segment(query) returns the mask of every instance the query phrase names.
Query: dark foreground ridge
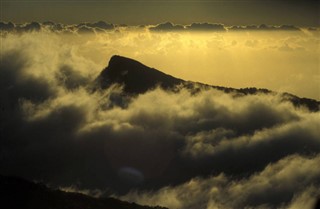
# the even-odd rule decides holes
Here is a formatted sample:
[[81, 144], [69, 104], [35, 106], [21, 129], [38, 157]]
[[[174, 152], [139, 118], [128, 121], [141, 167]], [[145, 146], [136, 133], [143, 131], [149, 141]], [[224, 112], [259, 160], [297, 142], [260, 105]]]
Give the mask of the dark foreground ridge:
[[[213, 88], [219, 90], [239, 96], [254, 94], [269, 94], [276, 93], [266, 89], [258, 89], [253, 87], [249, 88], [244, 88], [238, 89], [218, 86], [214, 86], [201, 83], [183, 80], [164, 73], [156, 69], [147, 66], [135, 60], [117, 55], [114, 55], [110, 60], [108, 65], [99, 75], [96, 80], [98, 87], [104, 89], [109, 87], [114, 84], [119, 84], [124, 86], [124, 92], [132, 95], [141, 94], [158, 87], [158, 86], [166, 90], [170, 90], [177, 91], [181, 87], [189, 89], [193, 92], [197, 92], [203, 89]], [[294, 95], [287, 93], [282, 93], [283, 100], [292, 102], [297, 107], [305, 107], [311, 111], [320, 111], [320, 102], [312, 99], [304, 98], [300, 98]]]
[[83, 194], [77, 193], [65, 192], [58, 190], [49, 189], [48, 187], [43, 184], [30, 182], [21, 178], [15, 177], [8, 177], [0, 175], [0, 200], [1, 208], [6, 209], [60, 209], [64, 208], [71, 209], [137, 209], [167, 209], [162, 207], [157, 207], [141, 206], [136, 204], [118, 200], [113, 198], [96, 198], [88, 196]]

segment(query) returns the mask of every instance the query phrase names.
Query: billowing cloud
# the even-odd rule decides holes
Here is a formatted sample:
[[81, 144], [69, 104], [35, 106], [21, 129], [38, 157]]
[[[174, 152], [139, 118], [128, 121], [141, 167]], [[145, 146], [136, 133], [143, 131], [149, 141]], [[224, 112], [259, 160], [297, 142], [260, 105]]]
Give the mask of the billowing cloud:
[[[168, 40], [159, 34], [141, 33], [131, 36], [121, 32], [108, 34], [108, 40], [103, 36], [87, 40], [82, 37], [65, 35], [60, 39], [57, 33], [8, 34], [3, 40], [2, 61], [0, 65], [0, 97], [1, 111], [0, 170], [3, 175], [18, 175], [29, 179], [42, 180], [53, 185], [67, 188], [73, 185], [80, 189], [99, 189], [108, 194], [116, 194], [125, 199], [137, 201], [144, 204], [154, 204], [168, 206], [172, 208], [193, 208], [198, 207], [209, 208], [264, 207], [296, 207], [300, 200], [312, 205], [312, 194], [318, 194], [320, 174], [318, 170], [320, 146], [319, 119], [319, 112], [311, 112], [305, 108], [299, 108], [282, 98], [281, 94], [256, 94], [239, 96], [212, 89], [208, 89], [193, 93], [183, 89], [175, 93], [157, 88], [133, 97], [124, 94], [122, 87], [116, 85], [102, 91], [93, 91], [91, 85], [106, 63], [98, 64], [90, 57], [93, 53], [88, 46], [94, 45], [96, 50], [101, 46], [96, 44], [101, 38], [105, 42], [101, 50], [122, 50], [121, 46], [126, 46], [127, 52], [136, 49], [134, 43], [151, 45], [156, 40], [169, 47], [173, 43], [185, 46], [185, 42], [179, 43], [169, 34]], [[215, 43], [225, 44], [218, 35]]]
[[319, 172], [316, 165], [320, 163], [319, 155], [312, 158], [308, 158], [292, 155], [266, 167], [261, 172], [256, 173], [245, 179], [237, 180], [233, 180], [222, 174], [208, 178], [195, 178], [183, 184], [174, 187], [170, 186], [166, 187], [154, 192], [132, 192], [121, 198], [125, 200], [137, 202], [141, 204], [155, 205], [159, 204], [173, 209], [184, 208], [188, 209], [197, 208], [204, 208], [208, 209], [219, 208], [271, 208], [285, 208], [289, 209], [302, 207], [308, 209], [313, 209], [317, 197], [320, 193], [318, 188], [320, 183]]
[[52, 31], [56, 31], [59, 32], [65, 30], [64, 25], [60, 23], [56, 23], [49, 21], [45, 21], [47, 22], [43, 22], [42, 25], [44, 27], [46, 27]]
[[10, 31], [14, 29], [15, 25], [11, 22], [0, 22], [0, 30], [3, 31]]
[[85, 26], [87, 25], [81, 25], [83, 26], [79, 26], [77, 27], [77, 31], [79, 34], [94, 33], [95, 30], [92, 28]]
[[12, 32], [12, 31], [21, 32], [37, 32], [41, 30], [41, 24], [37, 22], [33, 22], [21, 24], [15, 24], [11, 22], [0, 22], [0, 27], [1, 31]]
[[110, 30], [115, 28], [116, 27], [112, 24], [107, 23], [103, 21], [97, 21], [99, 22], [91, 23], [86, 23], [85, 25], [89, 27], [102, 29], [106, 30]]
[[313, 27], [309, 27], [308, 30], [311, 31], [318, 31], [319, 29], [320, 28]]
[[149, 30], [154, 31], [180, 31], [185, 29], [184, 26], [180, 25], [174, 25], [174, 24], [170, 22], [166, 22], [166, 23], [159, 24], [153, 27], [150, 27]]
[[20, 30], [26, 31], [27, 32], [38, 31], [42, 28], [41, 27], [40, 23], [36, 22], [30, 22], [32, 23], [28, 23], [20, 26]]
[[225, 31], [224, 25], [222, 24], [214, 23], [216, 24], [212, 23], [193, 23], [185, 28], [189, 29], [187, 30], [202, 31]]
[[256, 30], [261, 31], [298, 31], [302, 30], [300, 28], [293, 25], [285, 25], [277, 26], [261, 24], [262, 25], [257, 25], [239, 26], [233, 26], [229, 28], [229, 30], [244, 31], [252, 31]]
[[193, 23], [190, 25], [182, 26], [184, 25], [174, 24], [170, 22], [166, 22], [166, 23], [159, 24], [153, 27], [150, 27], [149, 30], [154, 31], [224, 31], [226, 30], [223, 24], [205, 23]]
[[[175, 24], [171, 22], [160, 23], [156, 25], [138, 26], [130, 26], [122, 24], [118, 25], [101, 21], [90, 23], [92, 22], [86, 22], [74, 25], [65, 25], [60, 23], [56, 23], [51, 21], [47, 21], [42, 23], [36, 22], [27, 23], [21, 24], [14, 24], [10, 22], [0, 22], [0, 27], [2, 31], [8, 31], [31, 32], [38, 31], [42, 29], [48, 29], [55, 32], [69, 31], [82, 33], [105, 32], [109, 32], [120, 28], [133, 29], [142, 29], [146, 27], [151, 31], [156, 32], [178, 32], [185, 31], [202, 32], [241, 31], [261, 31], [268, 32], [285, 31], [290, 32], [288, 31], [298, 32], [303, 29], [293, 25], [282, 25], [278, 26], [261, 24], [262, 25], [246, 25], [242, 26], [238, 25], [232, 26], [226, 26], [220, 23], [195, 22], [188, 25]], [[317, 31], [319, 28], [308, 28], [307, 30], [311, 32]]]
[[115, 29], [115, 26], [113, 24], [109, 24], [103, 21], [98, 21], [100, 22], [90, 23], [81, 23], [76, 26], [78, 34], [79, 33], [88, 33], [101, 32], [105, 32], [107, 30], [111, 30]]
[[1, 31], [12, 32], [36, 32], [41, 30], [45, 30], [49, 29], [50, 31], [57, 32], [77, 32], [80, 34], [92, 33], [97, 32], [104, 32], [115, 29], [115, 25], [107, 23], [103, 21], [99, 21], [94, 23], [82, 23], [75, 25], [64, 25], [60, 23], [56, 23], [51, 21], [47, 21], [42, 23], [36, 22], [27, 23], [21, 24], [14, 24], [10, 22], [0, 22], [0, 27]]

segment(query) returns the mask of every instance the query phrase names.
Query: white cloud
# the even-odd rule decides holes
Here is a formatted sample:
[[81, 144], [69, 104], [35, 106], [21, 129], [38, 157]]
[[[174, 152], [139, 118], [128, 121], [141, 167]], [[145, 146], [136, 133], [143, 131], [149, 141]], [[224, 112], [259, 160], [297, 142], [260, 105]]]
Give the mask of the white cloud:
[[263, 171], [254, 174], [246, 179], [237, 180], [233, 180], [222, 174], [208, 178], [196, 178], [178, 186], [164, 187], [157, 191], [147, 192], [132, 192], [120, 198], [129, 201], [134, 201], [141, 204], [154, 205], [161, 205], [169, 208], [176, 209], [206, 208], [208, 209], [219, 208], [223, 209], [228, 208], [286, 208], [290, 209], [303, 207], [304, 208], [312, 209], [319, 191], [316, 187], [320, 184], [319, 171], [316, 166], [320, 163], [319, 155], [312, 158], [308, 158], [294, 155], [285, 158], [273, 164], [268, 165]]

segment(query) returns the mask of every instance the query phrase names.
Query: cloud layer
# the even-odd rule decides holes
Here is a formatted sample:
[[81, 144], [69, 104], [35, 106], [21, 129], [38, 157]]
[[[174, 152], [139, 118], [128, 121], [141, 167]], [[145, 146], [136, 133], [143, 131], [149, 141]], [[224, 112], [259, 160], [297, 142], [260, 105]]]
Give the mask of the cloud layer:
[[320, 148], [319, 113], [297, 108], [288, 102], [284, 102], [280, 95], [251, 95], [240, 97], [214, 90], [204, 90], [196, 94], [183, 89], [178, 93], [167, 92], [159, 88], [135, 97], [124, 96], [120, 86], [113, 86], [107, 90], [92, 92], [90, 86], [102, 67], [84, 56], [80, 49], [83, 43], [67, 36], [61, 40], [57, 34], [39, 33], [32, 34], [8, 35], [4, 38], [0, 71], [1, 136], [0, 145], [0, 170], [3, 175], [18, 175], [29, 179], [40, 180], [62, 187], [76, 186], [82, 189], [99, 189], [108, 194], [115, 194], [124, 199], [136, 201], [143, 204], [163, 205], [172, 208], [225, 208], [254, 207], [269, 208], [294, 207], [302, 202], [312, 205], [314, 195], [319, 194], [320, 176], [318, 169]]
[[[107, 32], [111, 30], [117, 30], [124, 27], [127, 28], [146, 28], [151, 31], [156, 32], [174, 32], [181, 31], [212, 32], [235, 31], [301, 31], [301, 28], [293, 25], [282, 25], [278, 26], [261, 24], [262, 25], [251, 25], [241, 26], [243, 25], [226, 26], [220, 23], [195, 22], [188, 25], [175, 24], [171, 22], [160, 23], [156, 25], [151, 25], [136, 27], [138, 26], [116, 25], [111, 23], [107, 23], [103, 21], [93, 22], [94, 23], [86, 22], [72, 25], [68, 25], [47, 21], [42, 23], [38, 22], [33, 22], [20, 24], [16, 24], [11, 22], [0, 22], [0, 27], [1, 31], [5, 31], [10, 32], [14, 31], [19, 32], [30, 32], [42, 30], [48, 30], [58, 32], [77, 33], [81, 34], [90, 33], [94, 33]], [[308, 28], [309, 31], [314, 31], [319, 30], [316, 28]]]
[[315, 197], [319, 196], [320, 192], [316, 185], [320, 183], [320, 174], [317, 166], [320, 162], [319, 155], [312, 158], [307, 158], [294, 155], [282, 159], [276, 163], [266, 166], [264, 170], [247, 178], [239, 180], [233, 180], [222, 174], [208, 178], [195, 178], [185, 183], [175, 187], [165, 187], [155, 192], [132, 192], [121, 198], [130, 201], [135, 201], [144, 204], [152, 205], [161, 204], [169, 208], [185, 208], [189, 209], [196, 208], [205, 208], [209, 209], [218, 208], [296, 208], [300, 207], [313, 209], [315, 202]]

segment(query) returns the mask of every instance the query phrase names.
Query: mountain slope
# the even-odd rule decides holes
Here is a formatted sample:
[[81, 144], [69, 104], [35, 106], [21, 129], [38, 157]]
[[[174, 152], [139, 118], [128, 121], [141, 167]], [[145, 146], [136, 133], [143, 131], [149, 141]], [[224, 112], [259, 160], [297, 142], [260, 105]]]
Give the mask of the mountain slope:
[[129, 209], [165, 209], [161, 207], [155, 207], [141, 206], [134, 203], [130, 203], [122, 201], [112, 198], [96, 198], [81, 194], [77, 193], [72, 193], [49, 189], [49, 188], [42, 184], [30, 182], [20, 178], [14, 177], [8, 177], [0, 175], [0, 200], [1, 208], [6, 209], [60, 209], [64, 208], [71, 209]]
[[102, 88], [108, 87], [112, 84], [118, 83], [119, 84], [124, 84], [124, 91], [130, 93], [136, 94], [139, 93], [143, 93], [151, 89], [156, 87], [158, 85], [165, 89], [173, 88], [175, 86], [183, 83], [184, 81], [180, 79], [173, 77], [155, 69], [150, 68], [135, 60], [119, 56], [114, 56], [110, 59], [108, 67], [103, 70], [98, 78]]
[[[157, 87], [158, 86], [166, 90], [178, 90], [177, 86], [186, 88], [196, 93], [202, 89], [207, 89], [212, 88], [223, 91], [227, 93], [232, 93], [238, 96], [261, 93], [264, 94], [276, 93], [267, 89], [245, 88], [238, 89], [211, 85], [201, 83], [183, 80], [164, 73], [156, 69], [148, 67], [141, 63], [135, 60], [117, 55], [114, 55], [110, 60], [108, 66], [104, 69], [102, 71], [96, 80], [98, 87], [104, 89], [109, 87], [114, 84], [119, 84], [124, 86], [124, 92], [130, 94], [140, 94]], [[291, 101], [295, 106], [299, 107], [303, 106], [312, 111], [320, 111], [320, 102], [312, 99], [304, 98], [300, 98], [294, 95], [287, 93], [283, 93], [282, 96], [284, 101]]]

